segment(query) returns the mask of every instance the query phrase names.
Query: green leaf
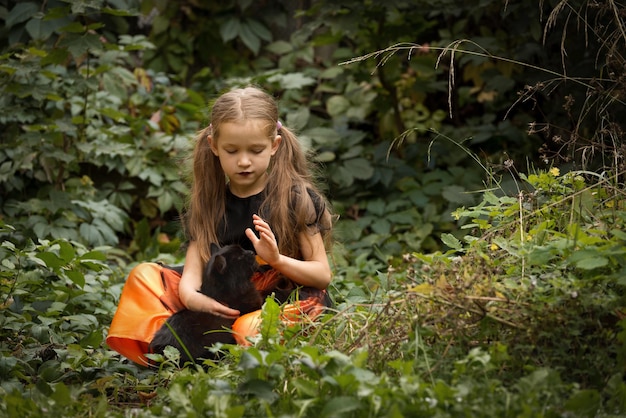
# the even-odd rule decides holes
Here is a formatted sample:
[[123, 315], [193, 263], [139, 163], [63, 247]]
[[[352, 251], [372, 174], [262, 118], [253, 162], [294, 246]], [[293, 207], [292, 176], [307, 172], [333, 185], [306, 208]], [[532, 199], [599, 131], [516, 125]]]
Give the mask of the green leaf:
[[172, 193], [166, 190], [164, 190], [162, 194], [157, 198], [157, 202], [161, 213], [165, 213], [170, 209], [172, 208], [174, 203], [175, 197]]
[[330, 399], [326, 404], [319, 416], [342, 416], [342, 414], [346, 414], [357, 410], [361, 407], [361, 403], [357, 398], [346, 396], [341, 396]]
[[288, 53], [293, 51], [293, 46], [291, 43], [284, 41], [280, 40], [267, 45], [265, 48], [270, 52], [277, 55], [284, 55]]
[[25, 28], [28, 33], [32, 39], [39, 40], [45, 40], [49, 36], [50, 32], [46, 30], [45, 26], [42, 21], [42, 20], [37, 18], [33, 18], [26, 23]]
[[353, 158], [355, 159], [350, 159], [344, 162], [345, 167], [354, 177], [358, 179], [365, 180], [370, 179], [374, 173], [374, 169], [371, 163], [367, 159], [363, 158]]
[[300, 378], [296, 378], [291, 382], [296, 389], [300, 395], [305, 395], [299, 397], [303, 398], [315, 398], [318, 396], [319, 386], [316, 382]]
[[273, 83], [275, 82], [279, 83], [282, 88], [287, 89], [300, 89], [309, 85], [313, 85], [317, 82], [314, 78], [306, 76], [302, 73], [298, 73], [278, 74], [273, 76], [268, 79], [268, 81]]
[[598, 391], [590, 389], [581, 390], [571, 396], [564, 405], [564, 409], [574, 414], [578, 417], [590, 417], [588, 418], [596, 417], [602, 405], [602, 398]]
[[17, 3], [14, 8], [10, 11], [6, 17], [5, 22], [6, 28], [10, 28], [16, 24], [26, 21], [32, 18], [39, 10], [39, 6], [34, 2]]
[[597, 256], [583, 259], [576, 262], [576, 267], [586, 270], [592, 270], [597, 268], [604, 267], [608, 264], [609, 260], [605, 257], [597, 255]]
[[266, 28], [263, 24], [256, 20], [246, 20], [245, 22], [249, 27], [253, 33], [263, 40], [268, 42], [272, 40], [272, 35], [271, 31]]
[[220, 35], [225, 43], [230, 41], [234, 39], [238, 36], [240, 32], [240, 28], [241, 24], [239, 19], [235, 17], [231, 17], [233, 18], [226, 19], [220, 27]]
[[6, 258], [3, 258], [0, 264], [5, 267], [9, 270], [15, 270], [16, 268], [16, 266], [13, 261], [10, 260]]
[[94, 219], [93, 225], [97, 227], [100, 232], [102, 237], [103, 237], [103, 241], [94, 244], [101, 245], [113, 245], [118, 243], [118, 238], [114, 231], [109, 223], [102, 219]]
[[79, 271], [73, 270], [67, 270], [66, 272], [65, 270], [65, 275], [75, 284], [80, 288], [82, 289], [85, 285], [85, 278], [83, 273]]
[[240, 38], [245, 45], [256, 55], [258, 54], [261, 44], [261, 39], [254, 33], [250, 27], [247, 22], [242, 22], [240, 29]]
[[331, 67], [324, 70], [318, 76], [322, 79], [334, 80], [344, 72], [344, 68], [337, 66], [335, 67]]
[[157, 17], [153, 20], [152, 25], [152, 31], [154, 35], [159, 35], [165, 33], [166, 33], [170, 26], [170, 20], [167, 16], [163, 15], [157, 15]]
[[618, 229], [613, 229], [610, 231], [613, 236], [621, 240], [626, 242], [626, 232], [623, 231]]
[[381, 199], [377, 199], [371, 201], [367, 203], [366, 208], [367, 212], [372, 215], [376, 215], [380, 217], [382, 217], [386, 215], [386, 206], [385, 202]]
[[444, 244], [451, 248], [455, 250], [459, 250], [462, 249], [462, 243], [453, 235], [449, 233], [445, 233], [441, 235], [441, 239]]
[[325, 151], [315, 155], [315, 160], [319, 162], [330, 162], [335, 160], [336, 156], [334, 152], [330, 151]]
[[[549, 264], [550, 260], [554, 258], [554, 254], [549, 249], [544, 246], [534, 246], [528, 255], [528, 263], [531, 265], [543, 266]], [[505, 246], [501, 248], [506, 248]]]
[[115, 16], [126, 17], [136, 16], [137, 14], [138, 13], [132, 10], [116, 9], [115, 9], [108, 7], [102, 7], [101, 12]]
[[244, 370], [256, 369], [261, 365], [258, 359], [253, 355], [252, 356], [251, 350], [247, 350], [242, 353], [240, 360], [238, 364], [238, 368]]
[[55, 254], [51, 252], [42, 252], [37, 254], [36, 253], [36, 257], [43, 261], [47, 267], [57, 272], [65, 263]]
[[60, 46], [68, 49], [73, 57], [79, 57], [91, 50], [92, 51], [97, 51], [103, 49], [103, 45], [100, 39], [100, 35], [96, 34], [83, 34], [78, 36], [69, 36], [60, 42]]
[[147, 168], [143, 165], [144, 169], [137, 175], [140, 179], [149, 181], [153, 185], [158, 187], [162, 186], [163, 178], [162, 172], [154, 168]]
[[351, 186], [354, 182], [354, 177], [351, 171], [347, 167], [341, 166], [336, 169], [336, 171], [332, 173], [331, 177], [332, 181], [336, 183], [338, 186], [345, 187]]
[[340, 157], [341, 159], [346, 160], [357, 157], [361, 156], [364, 152], [364, 147], [360, 145], [356, 145], [358, 146], [353, 146], [349, 148], [346, 152], [342, 153]]
[[75, 258], [76, 253], [74, 248], [69, 242], [65, 241], [59, 241], [58, 243], [60, 247], [59, 254], [62, 261], [67, 264], [68, 263]]
[[252, 379], [243, 382], [239, 387], [238, 390], [239, 393], [247, 395], [251, 395], [255, 397], [263, 400], [269, 403], [271, 403], [278, 398], [278, 394], [274, 393], [271, 386], [266, 380], [256, 379]]
[[378, 219], [371, 224], [372, 231], [378, 234], [385, 235], [389, 234], [391, 230], [391, 223], [385, 218], [381, 218], [383, 219]]
[[326, 109], [331, 117], [337, 117], [345, 113], [349, 109], [351, 105], [348, 99], [341, 95], [336, 95], [329, 98], [326, 102]]
[[61, 28], [62, 31], [67, 33], [71, 33], [80, 34], [84, 33], [86, 30], [85, 26], [79, 22], [75, 21], [74, 21]]
[[473, 204], [474, 200], [471, 194], [467, 193], [466, 189], [464, 187], [456, 185], [452, 185], [442, 188], [442, 196], [449, 202], [457, 204]]
[[82, 261], [87, 260], [91, 260], [106, 261], [106, 256], [103, 252], [94, 250], [92, 250], [78, 257], [78, 259]]
[[291, 111], [287, 114], [286, 121], [286, 125], [291, 129], [298, 131], [304, 128], [307, 124], [309, 120], [310, 116], [310, 111], [308, 107], [304, 106], [300, 106], [297, 110]]
[[80, 235], [85, 239], [87, 243], [94, 245], [102, 245], [105, 241], [102, 234], [99, 229], [95, 226], [91, 224], [87, 223], [82, 223], [79, 228]]
[[48, 52], [47, 55], [41, 59], [41, 65], [44, 66], [51, 64], [61, 64], [65, 62], [69, 56], [69, 51], [65, 48], [56, 48]]

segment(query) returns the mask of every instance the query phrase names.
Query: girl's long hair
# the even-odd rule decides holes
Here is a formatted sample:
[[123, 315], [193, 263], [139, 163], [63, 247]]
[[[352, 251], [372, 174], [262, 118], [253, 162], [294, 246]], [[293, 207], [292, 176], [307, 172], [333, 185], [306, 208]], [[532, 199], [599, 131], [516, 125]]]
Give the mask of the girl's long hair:
[[[218, 229], [224, 220], [227, 180], [219, 161], [210, 148], [207, 136], [212, 135], [213, 141], [219, 141], [220, 127], [223, 122], [243, 122], [253, 119], [267, 122], [264, 129], [267, 136], [273, 140], [278, 132], [283, 139], [271, 161], [268, 170], [268, 182], [259, 215], [268, 222], [277, 239], [280, 253], [295, 258], [301, 258], [299, 238], [301, 232], [306, 231], [312, 234], [321, 233], [327, 246], [331, 244], [332, 217], [329, 204], [316, 185], [312, 167], [295, 134], [283, 125], [277, 133], [278, 109], [275, 100], [265, 92], [255, 87], [247, 87], [229, 91], [218, 98], [212, 106], [211, 124], [196, 135], [196, 143], [193, 155], [193, 178], [185, 218], [188, 236], [196, 242], [202, 260], [206, 263], [210, 257], [210, 243], [218, 243]], [[321, 208], [319, 214], [315, 208]]]

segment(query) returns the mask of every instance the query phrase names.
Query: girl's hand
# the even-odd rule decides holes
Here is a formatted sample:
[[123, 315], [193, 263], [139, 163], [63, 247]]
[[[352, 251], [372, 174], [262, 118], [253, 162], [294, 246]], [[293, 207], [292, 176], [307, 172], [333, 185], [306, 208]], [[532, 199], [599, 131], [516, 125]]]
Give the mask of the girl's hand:
[[214, 299], [207, 296], [197, 291], [195, 294], [187, 299], [187, 308], [194, 311], [210, 313], [217, 316], [231, 319], [235, 319], [240, 316], [240, 312], [236, 310], [227, 307]]
[[187, 251], [185, 265], [179, 286], [179, 296], [180, 300], [186, 308], [193, 311], [210, 313], [224, 318], [235, 319], [241, 314], [238, 310], [231, 309], [215, 300], [199, 292], [202, 282], [202, 273], [203, 265], [195, 241], [191, 241]]
[[246, 234], [252, 243], [258, 256], [271, 265], [280, 259], [280, 255], [276, 239], [268, 223], [263, 220], [262, 218], [257, 215], [253, 215], [253, 223], [255, 228], [259, 235], [259, 238], [251, 228], [246, 229]]

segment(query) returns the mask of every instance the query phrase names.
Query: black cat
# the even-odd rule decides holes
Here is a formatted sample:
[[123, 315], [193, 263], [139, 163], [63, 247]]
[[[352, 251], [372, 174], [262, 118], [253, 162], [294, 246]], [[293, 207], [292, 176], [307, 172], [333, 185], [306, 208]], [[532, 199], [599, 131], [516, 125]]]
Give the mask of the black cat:
[[[250, 279], [258, 266], [253, 252], [244, 249], [238, 245], [228, 245], [221, 248], [212, 243], [211, 248], [211, 257], [204, 269], [200, 292], [232, 308], [240, 311], [242, 315], [262, 308], [263, 298]], [[216, 355], [208, 349], [217, 342], [232, 344], [236, 343], [229, 329], [233, 326], [234, 320], [217, 316], [213, 314], [188, 310], [181, 310], [172, 315], [162, 327], [156, 333], [150, 345], [151, 353], [162, 353], [166, 346], [173, 346], [179, 350], [182, 363], [208, 358], [215, 359]], [[170, 326], [182, 342], [182, 347], [170, 329]], [[191, 358], [186, 354], [185, 347], [189, 352]]]

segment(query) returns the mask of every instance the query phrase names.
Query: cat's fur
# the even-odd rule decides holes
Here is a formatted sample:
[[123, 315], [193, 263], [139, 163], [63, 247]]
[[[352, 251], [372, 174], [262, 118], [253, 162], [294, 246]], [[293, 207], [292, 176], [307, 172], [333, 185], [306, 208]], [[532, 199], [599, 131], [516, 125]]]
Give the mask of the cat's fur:
[[[229, 307], [240, 311], [241, 315], [260, 309], [263, 302], [263, 298], [250, 279], [257, 267], [254, 253], [244, 249], [238, 245], [228, 245], [221, 248], [213, 244], [211, 248], [211, 257], [203, 271], [202, 283], [200, 292]], [[188, 361], [196, 361], [203, 359], [217, 357], [208, 349], [217, 342], [235, 344], [234, 338], [229, 330], [235, 321], [209, 313], [181, 310], [172, 315], [162, 327], [158, 330], [150, 344], [150, 348], [153, 353], [162, 353], [166, 346], [172, 346], [179, 350], [182, 364]], [[191, 360], [187, 355], [184, 349], [172, 333], [169, 327], [173, 329], [191, 355]]]

